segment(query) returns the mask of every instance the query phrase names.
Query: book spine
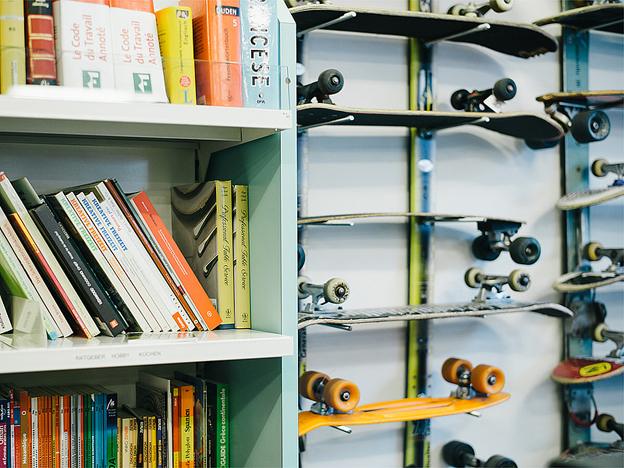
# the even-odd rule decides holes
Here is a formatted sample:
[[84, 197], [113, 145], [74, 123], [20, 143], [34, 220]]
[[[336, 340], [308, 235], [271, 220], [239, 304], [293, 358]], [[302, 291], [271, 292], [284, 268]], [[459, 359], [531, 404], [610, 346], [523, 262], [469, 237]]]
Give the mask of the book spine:
[[121, 451], [119, 459], [121, 468], [130, 467], [130, 426], [131, 418], [120, 418], [119, 420], [121, 425], [120, 429], [121, 437], [120, 443]]
[[280, 81], [277, 2], [276, 0], [241, 0], [241, 45], [243, 92], [244, 106], [269, 109], [276, 109], [280, 107], [279, 85]]
[[157, 442], [156, 447], [156, 468], [163, 468], [164, 453], [163, 451], [164, 445], [163, 440], [166, 435], [163, 430], [163, 418], [159, 416], [156, 419], [156, 438]]
[[216, 418], [217, 423], [216, 427], [217, 435], [217, 442], [216, 446], [217, 450], [217, 467], [221, 468], [225, 468], [229, 467], [229, 404], [228, 385], [220, 383], [216, 385], [217, 393]]
[[217, 238], [218, 260], [217, 268], [218, 272], [218, 311], [221, 317], [222, 322], [219, 328], [233, 328], [235, 323], [234, 312], [234, 296], [233, 273], [232, 244], [232, 206], [231, 181], [216, 181], [217, 225]]
[[182, 468], [194, 468], [194, 405], [195, 401], [194, 394], [194, 387], [190, 385], [179, 386], [180, 396], [180, 434], [181, 438], [180, 455], [180, 463]]
[[61, 460], [61, 429], [62, 431], [61, 422], [62, 415], [61, 408], [61, 398], [57, 395], [51, 395], [52, 413], [52, 466], [56, 467], [60, 466]]
[[[138, 465], [137, 457], [138, 455], [138, 422], [136, 418], [132, 418], [130, 421], [130, 441], [129, 448], [130, 446], [129, 467], [132, 468], [136, 468]], [[124, 468], [126, 467], [124, 460]]]
[[95, 461], [95, 452], [96, 448], [95, 439], [95, 430], [96, 426], [95, 417], [96, 416], [95, 407], [96, 403], [94, 394], [87, 393], [84, 395], [85, 401], [85, 423], [84, 425], [85, 433], [84, 437], [85, 441], [85, 454], [84, 458], [85, 468], [96, 468]]
[[19, 396], [12, 387], [10, 390], [11, 412], [11, 424], [12, 428], [11, 435], [11, 468], [19, 468], [21, 463], [22, 451], [22, 447], [21, 443], [22, 439], [21, 413], [21, 409]]
[[171, 390], [172, 406], [172, 441], [173, 463], [173, 468], [180, 468], [181, 459], [180, 454], [181, 437], [180, 428], [180, 401], [179, 388], [174, 386]]
[[107, 463], [104, 468], [117, 468], [118, 464], [117, 463], [118, 460], [117, 455], [118, 451], [117, 446], [118, 437], [117, 439], [117, 393], [108, 393], [106, 396], [106, 403], [105, 407], [106, 415], [106, 459]]
[[77, 460], [77, 467], [80, 468], [85, 467], [85, 397], [83, 394], [77, 394], [76, 397], [77, 408], [76, 417], [76, 432], [77, 438], [76, 442]]
[[31, 282], [35, 290], [32, 294], [34, 300], [38, 302], [42, 312], [44, 322], [49, 338], [53, 340], [61, 336], [67, 336], [71, 335], [72, 331], [61, 310], [34, 264], [30, 258], [25, 248], [10, 223], [3, 210], [0, 207], [0, 229], [5, 236]]
[[20, 390], [19, 395], [21, 430], [21, 438], [20, 442], [21, 448], [21, 457], [19, 467], [22, 468], [29, 468], [31, 464], [31, 417], [30, 398], [26, 390]]
[[249, 244], [249, 233], [248, 224], [249, 220], [248, 209], [248, 187], [244, 185], [238, 185], [233, 188], [233, 215], [234, 221], [233, 226], [235, 298], [234, 303], [235, 327], [243, 329], [251, 327], [250, 292]]
[[158, 36], [162, 57], [165, 82], [167, 94], [170, 104], [196, 104], [195, 67], [194, 61], [193, 46], [192, 12], [190, 8], [184, 7], [171, 6], [160, 10], [156, 12]]
[[56, 251], [58, 259], [65, 265], [66, 274], [73, 279], [74, 285], [79, 292], [83, 301], [87, 304], [101, 331], [110, 336], [116, 336], [126, 330], [128, 326], [124, 319], [114, 306], [91, 270], [85, 263], [68, 233], [56, 219], [50, 209], [45, 203], [31, 211], [40, 224], [41, 229], [46, 235], [49, 241], [49, 245]]
[[2, 45], [2, 52], [0, 55], [0, 94], [6, 94], [12, 86], [25, 84], [26, 76], [25, 38], [24, 33], [24, 6], [22, 0], [2, 0], [0, 3], [0, 42]]
[[70, 463], [71, 457], [70, 459], [72, 440], [71, 430], [72, 422], [72, 408], [71, 395], [62, 395], [63, 411], [63, 425], [61, 437], [61, 468], [71, 468]]
[[156, 468], [157, 460], [157, 421], [155, 416], [148, 417], [149, 433], [149, 439], [148, 448], [149, 458], [148, 465], [152, 468]]
[[198, 280], [196, 276], [145, 192], [142, 192], [132, 198], [131, 203], [136, 210], [139, 219], [145, 227], [145, 231], [150, 233], [154, 240], [156, 245], [173, 269], [176, 276], [180, 279], [181, 287], [188, 304], [192, 304], [198, 313], [198, 318], [202, 318], [202, 327], [212, 330], [220, 324], [220, 318], [212, 302]]
[[26, 22], [25, 26], [26, 34], [27, 61], [26, 78], [28, 84], [43, 85], [55, 85], [57, 76], [56, 67], [54, 35], [54, 23], [52, 13], [51, 0], [25, 0], [25, 10]]
[[31, 418], [32, 422], [31, 427], [31, 464], [32, 468], [39, 468], [39, 418], [38, 401], [36, 397], [32, 397], [30, 400], [31, 414]]
[[9, 452], [8, 448], [9, 440], [10, 416], [10, 401], [7, 399], [0, 399], [0, 468], [8, 468], [9, 464]]
[[105, 396], [99, 393], [95, 393], [95, 423], [94, 427], [95, 449], [95, 468], [103, 468], [106, 462], [105, 433]]

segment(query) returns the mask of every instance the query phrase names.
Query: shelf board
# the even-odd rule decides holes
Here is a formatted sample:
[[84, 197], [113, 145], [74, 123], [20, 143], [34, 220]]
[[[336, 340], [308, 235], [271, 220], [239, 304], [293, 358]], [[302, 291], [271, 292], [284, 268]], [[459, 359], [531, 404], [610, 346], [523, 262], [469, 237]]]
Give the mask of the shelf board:
[[0, 96], [0, 134], [23, 134], [89, 136], [152, 139], [241, 142], [251, 141], [292, 127], [291, 111], [212, 106], [195, 106], [155, 103], [89, 102]]
[[218, 361], [289, 356], [293, 354], [293, 338], [288, 336], [252, 330], [220, 330], [211, 332], [167, 333], [132, 335], [121, 335], [115, 338], [105, 337], [97, 337], [92, 339], [76, 338], [64, 338], [53, 341], [36, 342], [28, 334], [20, 337], [8, 335], [0, 337], [0, 374], [45, 371], [134, 366], [192, 362]]

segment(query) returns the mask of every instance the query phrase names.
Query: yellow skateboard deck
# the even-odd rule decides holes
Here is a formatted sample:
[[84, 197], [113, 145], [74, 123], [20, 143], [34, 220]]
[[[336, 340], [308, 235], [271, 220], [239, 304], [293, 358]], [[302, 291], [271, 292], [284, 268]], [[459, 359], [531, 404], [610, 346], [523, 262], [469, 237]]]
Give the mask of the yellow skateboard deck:
[[357, 406], [352, 413], [346, 413], [323, 415], [314, 413], [310, 411], [299, 412], [298, 432], [300, 437], [320, 427], [366, 425], [419, 420], [468, 413], [499, 404], [509, 399], [511, 395], [507, 393], [498, 393], [485, 397], [476, 397], [469, 399], [461, 399], [453, 397], [439, 398], [409, 398]]

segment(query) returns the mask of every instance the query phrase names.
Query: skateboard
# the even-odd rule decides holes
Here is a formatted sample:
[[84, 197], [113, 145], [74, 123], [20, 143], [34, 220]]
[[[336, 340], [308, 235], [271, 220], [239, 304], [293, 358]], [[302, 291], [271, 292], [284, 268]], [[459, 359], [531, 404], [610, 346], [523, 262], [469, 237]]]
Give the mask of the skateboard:
[[445, 40], [479, 45], [509, 55], [525, 58], [557, 51], [557, 42], [555, 38], [538, 27], [530, 24], [523, 24], [466, 16], [433, 13], [363, 8], [351, 8], [332, 5], [314, 4], [295, 7], [289, 10], [296, 23], [298, 36], [317, 29], [361, 33], [411, 37], [419, 39], [429, 44]]
[[451, 441], [442, 446], [442, 458], [447, 465], [460, 468], [467, 467], [486, 467], [509, 468], [517, 468], [517, 464], [512, 460], [501, 455], [494, 455], [490, 457], [485, 461], [478, 459], [475, 455], [474, 447], [466, 443], [458, 441]]
[[465, 89], [461, 89], [454, 92], [451, 96], [450, 101], [453, 108], [457, 110], [461, 110], [471, 112], [500, 112], [501, 108], [503, 102], [513, 99], [517, 91], [517, 84], [510, 78], [504, 78], [495, 82], [492, 88], [484, 90], [474, 90], [471, 92]]
[[557, 207], [562, 210], [569, 210], [587, 207], [603, 203], [624, 196], [624, 163], [610, 163], [603, 159], [597, 159], [592, 163], [591, 172], [597, 177], [603, 177], [610, 173], [615, 173], [617, 176], [612, 185], [605, 188], [590, 190], [568, 194], [562, 197], [557, 203]]
[[552, 93], [540, 96], [535, 99], [544, 104], [545, 112], [561, 125], [563, 130], [571, 133], [575, 140], [581, 143], [587, 143], [603, 140], [608, 137], [611, 127], [609, 117], [602, 109], [614, 107], [622, 107], [624, 103], [624, 90], [606, 90], [604, 91], [564, 92]]
[[599, 243], [595, 242], [591, 242], [584, 246], [582, 256], [584, 260], [591, 261], [597, 261], [604, 257], [610, 258], [611, 264], [604, 270], [600, 272], [586, 271], [579, 271], [568, 273], [563, 275], [555, 282], [553, 286], [558, 292], [567, 293], [585, 291], [624, 281], [624, 249], [618, 248], [605, 248]]
[[349, 426], [411, 421], [458, 414], [471, 413], [503, 402], [510, 398], [509, 393], [501, 393], [505, 383], [504, 373], [496, 367], [483, 364], [473, 367], [469, 361], [450, 357], [442, 365], [442, 375], [445, 380], [458, 386], [451, 396], [444, 398], [421, 397], [359, 405], [360, 391], [354, 383], [341, 379], [331, 379], [323, 373], [312, 371], [305, 372], [299, 379], [299, 392], [301, 396], [315, 402], [310, 411], [299, 412], [298, 432], [300, 437], [320, 427], [333, 427], [348, 433], [352, 432]]
[[623, 20], [624, 12], [624, 5], [619, 3], [604, 3], [602, 4], [594, 5], [568, 10], [557, 15], [537, 20], [534, 24], [538, 26], [542, 26], [552, 24], [558, 24], [582, 30], [593, 29], [600, 31], [624, 34], [624, 24]]
[[496, 260], [502, 251], [508, 251], [515, 262], [521, 264], [533, 264], [540, 258], [541, 248], [537, 239], [529, 237], [517, 237], [512, 240], [524, 222], [515, 220], [468, 215], [459, 215], [435, 213], [389, 212], [381, 213], [363, 213], [305, 217], [298, 219], [298, 226], [323, 225], [351, 225], [359, 221], [379, 219], [386, 221], [401, 218], [415, 218], [417, 223], [464, 222], [476, 222], [481, 235], [474, 240], [471, 247], [472, 251], [476, 258], [487, 261]]
[[[298, 314], [298, 330], [314, 325], [323, 325], [350, 330], [352, 325], [369, 323], [435, 319], [469, 317], [482, 317], [490, 315], [524, 312], [533, 312], [557, 318], [568, 318], [573, 316], [572, 311], [563, 305], [548, 303], [527, 303], [514, 301], [507, 297], [501, 297], [503, 286], [508, 284], [513, 291], [526, 291], [530, 284], [529, 275], [519, 270], [512, 271], [510, 275], [487, 275], [476, 268], [471, 268], [466, 273], [464, 278], [467, 286], [480, 289], [473, 301], [468, 303], [421, 305], [412, 305], [396, 307], [343, 310], [322, 310], [325, 303], [341, 303], [341, 302], [329, 300], [337, 294], [330, 292], [325, 295], [323, 303], [319, 297]], [[334, 279], [333, 284], [348, 288], [344, 280]], [[326, 286], [333, 280], [329, 280], [324, 286], [317, 286], [317, 288], [330, 289]]]
[[311, 296], [312, 300], [311, 304], [318, 306], [328, 303], [337, 304], [341, 304], [345, 302], [349, 295], [349, 287], [345, 280], [338, 278], [331, 278], [323, 284], [315, 284], [310, 282], [309, 278], [302, 276], [298, 276], [298, 297], [300, 301]]

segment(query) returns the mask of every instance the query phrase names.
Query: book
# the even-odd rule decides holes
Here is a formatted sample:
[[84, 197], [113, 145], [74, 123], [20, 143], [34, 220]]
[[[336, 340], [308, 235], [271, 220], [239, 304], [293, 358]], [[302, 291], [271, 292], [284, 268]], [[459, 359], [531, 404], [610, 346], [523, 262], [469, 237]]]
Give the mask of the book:
[[184, 296], [189, 304], [193, 304], [193, 308], [197, 311], [204, 327], [211, 330], [215, 328], [220, 324], [221, 320], [213, 304], [188, 263], [145, 192], [140, 192], [130, 197], [131, 203], [135, 208], [138, 215], [138, 219], [142, 224], [145, 232], [150, 234], [157, 249], [167, 261], [180, 281], [183, 288]]
[[24, 4], [22, 0], [1, 0], [0, 6], [0, 94], [5, 94], [12, 86], [25, 84], [26, 78], [25, 35], [24, 37]]
[[194, 468], [195, 464], [194, 437], [195, 430], [194, 423], [194, 408], [195, 404], [194, 387], [182, 381], [174, 380], [173, 384], [178, 388], [180, 417], [179, 422], [180, 446], [180, 468]]
[[180, 468], [180, 447], [181, 443], [180, 428], [180, 395], [179, 388], [174, 385], [171, 389], [172, 413], [172, 448], [173, 468]]
[[173, 187], [171, 193], [172, 209], [172, 226], [173, 236], [181, 251], [207, 293], [216, 303], [217, 310], [222, 320], [220, 328], [233, 328], [235, 323], [234, 314], [234, 292], [232, 246], [232, 228], [231, 181], [211, 181], [204, 183]]
[[8, 399], [0, 397], [0, 468], [9, 468], [9, 460], [10, 458], [9, 447], [10, 409], [10, 404]]
[[172, 6], [156, 11], [156, 16], [159, 42], [162, 56], [164, 76], [167, 94], [170, 104], [196, 104], [195, 66], [193, 46], [193, 33], [192, 12], [189, 7]]
[[102, 447], [101, 465], [106, 468], [117, 468], [117, 425], [118, 397], [116, 393], [102, 386], [98, 385], [93, 387], [97, 391], [102, 403], [101, 411], [102, 415], [100, 426], [100, 438]]
[[31, 416], [30, 399], [27, 390], [20, 388], [16, 390], [19, 402], [20, 416], [21, 436], [19, 440], [20, 452], [21, 456], [18, 463], [16, 463], [16, 468], [27, 468], [31, 466], [31, 454], [30, 449], [31, 445], [30, 441], [31, 433]]
[[279, 33], [278, 29], [277, 0], [241, 0], [241, 47], [243, 103], [245, 107], [250, 107], [270, 109], [280, 109]]
[[170, 425], [171, 415], [170, 390], [169, 380], [164, 378], [147, 374], [141, 374], [140, 379], [154, 383], [156, 387], [143, 382], [136, 383], [136, 399], [137, 405], [146, 409], [154, 413], [157, 419], [158, 444], [157, 449], [157, 465], [163, 466], [163, 456], [165, 457], [164, 464], [167, 467], [172, 465], [167, 458], [168, 456], [168, 451], [171, 446], [170, 439], [171, 429]]
[[33, 216], [47, 240], [50, 246], [54, 251], [79, 294], [102, 332], [109, 336], [116, 336], [129, 328], [127, 322], [117, 309], [100, 282], [79, 252], [74, 241], [61, 223], [57, 220], [49, 207], [45, 203], [31, 210]]
[[233, 241], [234, 292], [234, 306], [235, 328], [251, 328], [251, 311], [250, 300], [251, 302], [249, 255], [249, 219], [248, 186], [244, 185], [235, 185], [232, 190]]
[[110, 18], [115, 80], [115, 88], [124, 90], [133, 94], [135, 100], [158, 102], [167, 102], [159, 42], [152, 0], [110, 0]]
[[130, 413], [122, 409], [118, 411], [117, 419], [118, 417], [118, 428], [120, 436], [119, 441], [119, 447], [118, 466], [125, 468], [126, 467], [130, 467], [131, 463], [130, 459], [131, 455], [131, 445], [132, 441], [131, 428], [131, 420], [135, 419]]
[[229, 388], [227, 384], [205, 379], [208, 397], [208, 406], [212, 409], [211, 413], [212, 419], [210, 423], [214, 429], [215, 433], [214, 448], [212, 455], [212, 467], [226, 468], [230, 466], [229, 415]]
[[194, 52], [196, 63], [196, 76], [197, 104], [225, 106], [243, 106], [241, 83], [242, 73], [241, 69], [240, 0], [182, 0], [179, 5], [189, 7], [193, 13], [193, 30]]
[[208, 421], [207, 416], [208, 398], [207, 387], [206, 383], [203, 379], [176, 371], [174, 375], [176, 379], [194, 386], [194, 396], [195, 400], [193, 418], [194, 416], [194, 448], [195, 466], [201, 468], [208, 468], [209, 464], [208, 455]]
[[26, 68], [26, 81], [29, 84], [42, 85], [55, 85], [57, 76], [56, 67], [54, 32], [54, 22], [52, 14], [52, 0], [25, 0], [24, 4], [25, 8], [25, 24], [27, 57]]
[[156, 415], [152, 412], [144, 408], [130, 408], [124, 404], [124, 409], [125, 409], [136, 417], [138, 421], [138, 445], [137, 466], [151, 467], [156, 463], [153, 463], [155, 454], [156, 432]]
[[113, 67], [113, 55], [110, 16], [110, 9], [108, 5], [108, 0], [89, 0], [85, 1], [65, 0], [53, 0], [52, 6], [53, 10], [58, 84], [65, 86], [94, 89], [115, 88], [115, 77]]
[[[26, 293], [28, 278], [20, 265], [3, 233], [0, 233], [0, 277], [2, 280], [2, 286], [9, 295], [25, 298], [31, 298], [27, 292]], [[0, 333], [4, 333], [13, 330], [12, 324], [4, 304], [0, 298]]]

